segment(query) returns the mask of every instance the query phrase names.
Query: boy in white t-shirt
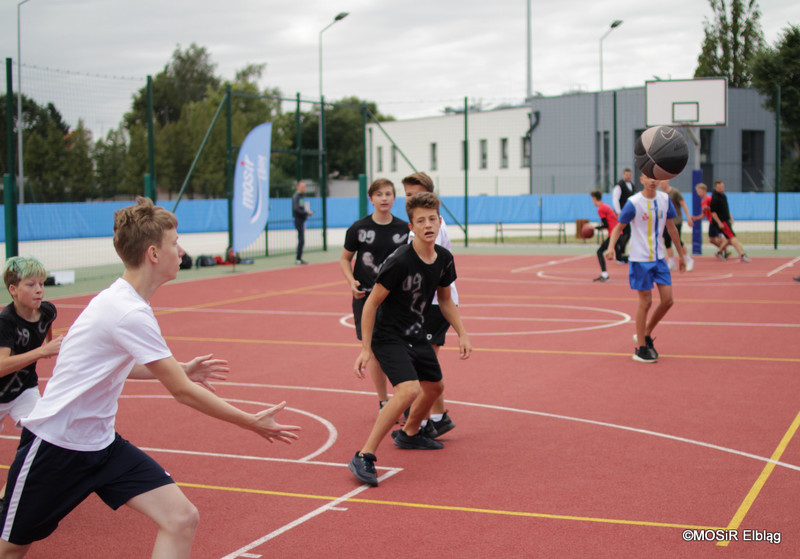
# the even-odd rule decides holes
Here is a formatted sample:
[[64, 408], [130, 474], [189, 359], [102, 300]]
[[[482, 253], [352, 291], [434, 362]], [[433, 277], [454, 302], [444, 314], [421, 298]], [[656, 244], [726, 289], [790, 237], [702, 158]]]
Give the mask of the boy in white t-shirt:
[[184, 250], [179, 246], [175, 215], [139, 196], [136, 204], [115, 212], [114, 247], [126, 267], [122, 277], [95, 297], [75, 321], [63, 341], [53, 374], [41, 397], [28, 417], [20, 421], [24, 429], [17, 455], [9, 470], [5, 504], [0, 511], [0, 557], [22, 557], [33, 542], [46, 538], [70, 511], [94, 491], [113, 510], [125, 505], [150, 517], [158, 526], [152, 557], [189, 558], [199, 513], [166, 472], [152, 458], [114, 432], [117, 401], [127, 378], [158, 379], [177, 400], [203, 413], [253, 431], [270, 441], [291, 442], [298, 427], [277, 424], [273, 416], [285, 406], [285, 402], [256, 414], [245, 413], [194, 383], [210, 388], [209, 380], [226, 378], [227, 362], [205, 354], [183, 364], [175, 360], [164, 340], [148, 300], [162, 284], [176, 278]]
[[[633, 338], [637, 346], [632, 359], [649, 364], [657, 362], [658, 354], [654, 347], [652, 333], [655, 327], [674, 303], [672, 293], [671, 274], [665, 258], [664, 229], [668, 231], [678, 255], [678, 268], [682, 273], [686, 268], [684, 249], [680, 241], [680, 235], [672, 219], [678, 214], [666, 192], [657, 189], [659, 181], [642, 176], [644, 190], [628, 198], [619, 216], [617, 225], [610, 234], [608, 247], [614, 247], [625, 225], [630, 223], [631, 233], [629, 260], [629, 281], [631, 289], [637, 290], [639, 303], [636, 316], [636, 333]], [[660, 301], [648, 320], [648, 315], [652, 302], [652, 291], [654, 282], [659, 292]], [[615, 256], [614, 248], [608, 248], [605, 259], [612, 260]]]

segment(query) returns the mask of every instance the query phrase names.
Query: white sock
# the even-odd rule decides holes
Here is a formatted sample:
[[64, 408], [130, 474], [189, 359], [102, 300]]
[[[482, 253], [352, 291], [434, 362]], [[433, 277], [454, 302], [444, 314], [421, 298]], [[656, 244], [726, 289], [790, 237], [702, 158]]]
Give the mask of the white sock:
[[442, 420], [443, 418], [443, 414], [431, 414], [430, 419], [430, 420], [434, 422], [438, 422]]
[[607, 271], [602, 271], [601, 273], [601, 277], [606, 278], [610, 277]]
[[420, 424], [420, 428], [424, 427], [427, 424], [428, 420], [422, 420]]

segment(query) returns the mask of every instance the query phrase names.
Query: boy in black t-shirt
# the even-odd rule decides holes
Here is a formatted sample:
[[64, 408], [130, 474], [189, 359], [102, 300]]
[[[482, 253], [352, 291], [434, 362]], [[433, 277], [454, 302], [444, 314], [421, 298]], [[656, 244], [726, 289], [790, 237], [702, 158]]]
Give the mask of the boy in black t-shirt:
[[[383, 177], [373, 181], [368, 190], [368, 196], [375, 209], [373, 213], [357, 221], [347, 230], [339, 265], [353, 295], [352, 306], [357, 338], [362, 339], [361, 324], [362, 310], [367, 297], [372, 289], [381, 266], [387, 257], [399, 247], [407, 244], [409, 232], [408, 223], [394, 216], [391, 212], [395, 199], [395, 191], [393, 183]], [[383, 407], [388, 399], [386, 377], [376, 360], [371, 360], [368, 366], [370, 377], [374, 383], [379, 400], [379, 407]]]
[[424, 323], [426, 310], [437, 293], [441, 312], [458, 335], [460, 356], [463, 360], [470, 356], [472, 348], [457, 308], [450, 295], [450, 285], [456, 278], [453, 256], [448, 250], [435, 244], [440, 225], [439, 200], [433, 193], [423, 192], [406, 199], [406, 208], [414, 238], [412, 243], [399, 248], [383, 263], [372, 292], [365, 303], [362, 315], [362, 349], [355, 363], [354, 372], [361, 379], [374, 354], [394, 388], [394, 395], [382, 409], [364, 446], [354, 456], [348, 466], [357, 479], [372, 486], [379, 485], [374, 464], [376, 449], [403, 410], [410, 406], [410, 412], [403, 429], [394, 433], [394, 444], [400, 448], [426, 450], [443, 448], [443, 444], [420, 433], [420, 422], [427, 417], [432, 405], [443, 389], [442, 375], [436, 354], [427, 339]]
[[5, 417], [10, 416], [15, 423], [29, 414], [40, 397], [36, 367], [37, 360], [52, 357], [58, 354], [63, 336], [52, 337], [52, 325], [57, 315], [56, 307], [51, 303], [43, 300], [44, 284], [46, 273], [44, 266], [36, 259], [16, 256], [6, 262], [3, 272], [3, 279], [13, 301], [0, 311], [0, 430]]

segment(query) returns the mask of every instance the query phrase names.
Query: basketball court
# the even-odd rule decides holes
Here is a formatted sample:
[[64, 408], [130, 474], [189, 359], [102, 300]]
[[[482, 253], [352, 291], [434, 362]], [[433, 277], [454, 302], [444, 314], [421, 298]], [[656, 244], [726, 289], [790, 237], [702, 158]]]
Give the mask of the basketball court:
[[[460, 361], [452, 336], [441, 353], [449, 411], [458, 427], [443, 437], [443, 451], [400, 451], [387, 439], [378, 450], [379, 488], [360, 485], [345, 466], [370, 431], [378, 406], [369, 382], [356, 379], [351, 369], [359, 348], [352, 326], [349, 293], [335, 262], [165, 284], [152, 301], [164, 335], [179, 360], [210, 352], [231, 361], [229, 381], [215, 384], [220, 396], [252, 412], [286, 399], [280, 421], [302, 426], [301, 439], [292, 445], [272, 444], [178, 405], [156, 381], [129, 381], [120, 401], [117, 431], [162, 462], [202, 514], [192, 557], [374, 556], [381, 557], [589, 556], [608, 557], [798, 556], [796, 508], [800, 455], [795, 432], [800, 424], [798, 320], [798, 258], [762, 257], [748, 265], [699, 256], [694, 272], [674, 276], [676, 304], [655, 332], [658, 364], [632, 362], [635, 298], [627, 284], [627, 267], [610, 264], [611, 282], [592, 283], [598, 265], [592, 253], [576, 255], [456, 255], [461, 312], [475, 349], [470, 360]], [[113, 513], [93, 495], [66, 519], [52, 537], [34, 546], [28, 557], [147, 557], [156, 531], [148, 520], [125, 508]], [[59, 298], [57, 330], [66, 330], [91, 296]], [[4, 465], [13, 457], [18, 433], [7, 423], [0, 442]], [[39, 376], [48, 378], [53, 363], [42, 361]]]

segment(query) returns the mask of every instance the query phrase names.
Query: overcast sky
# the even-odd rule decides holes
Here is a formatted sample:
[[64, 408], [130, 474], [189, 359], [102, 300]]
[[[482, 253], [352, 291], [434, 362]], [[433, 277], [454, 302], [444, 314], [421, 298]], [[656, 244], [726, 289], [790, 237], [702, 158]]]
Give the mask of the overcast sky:
[[[287, 97], [319, 98], [318, 33], [342, 10], [350, 14], [323, 33], [324, 93], [328, 101], [351, 95], [377, 103], [381, 112], [404, 118], [437, 114], [446, 105], [462, 106], [464, 97], [482, 101], [485, 106], [521, 102], [526, 94], [526, 0], [224, 0], [29, 0], [20, 7], [22, 64], [73, 72], [141, 78], [161, 72], [178, 44], [184, 49], [193, 43], [206, 47], [216, 65], [217, 74], [228, 80], [247, 63], [267, 63], [261, 87], [278, 87]], [[577, 89], [596, 92], [600, 86], [599, 40], [616, 18], [624, 22], [603, 40], [603, 89], [640, 86], [655, 76], [676, 79], [692, 78], [703, 37], [703, 22], [711, 13], [707, 0], [672, 0], [664, 3], [639, 0], [532, 0], [532, 89], [549, 96]], [[800, 25], [800, 0], [760, 0], [762, 28], [767, 42], [773, 46], [789, 23]], [[0, 44], [3, 57], [17, 58], [17, 0], [4, 0], [0, 6]], [[131, 92], [142, 85], [131, 81]]]

